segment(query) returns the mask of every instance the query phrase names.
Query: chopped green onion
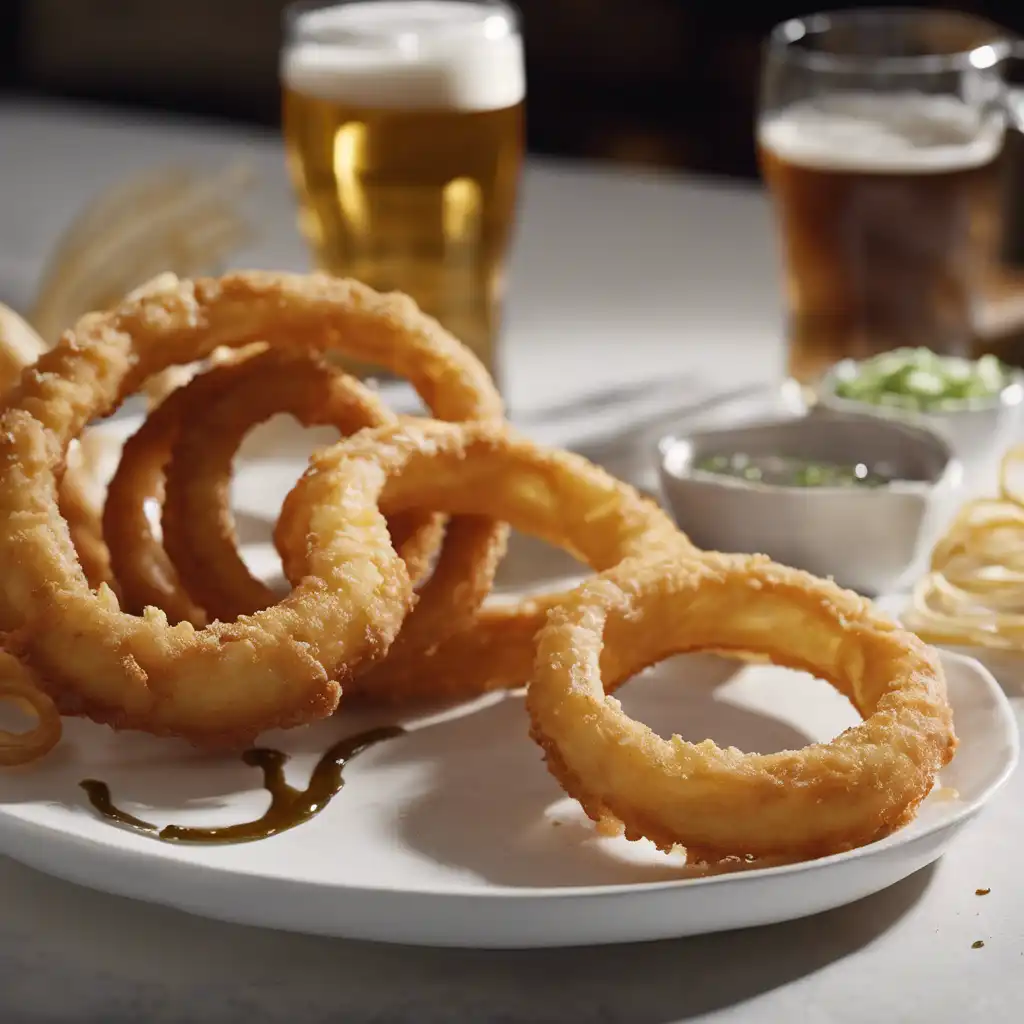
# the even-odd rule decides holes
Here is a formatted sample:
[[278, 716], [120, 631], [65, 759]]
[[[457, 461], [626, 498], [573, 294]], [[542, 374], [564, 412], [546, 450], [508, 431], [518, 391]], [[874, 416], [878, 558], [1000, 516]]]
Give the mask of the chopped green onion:
[[834, 387], [835, 396], [849, 400], [891, 407], [901, 407], [919, 410], [940, 409], [951, 404], [982, 401], [996, 397], [1011, 381], [1010, 370], [994, 356], [986, 355], [974, 361], [952, 356], [943, 356], [922, 348], [913, 349], [903, 348], [884, 353], [858, 363], [852, 373], [837, 380]]

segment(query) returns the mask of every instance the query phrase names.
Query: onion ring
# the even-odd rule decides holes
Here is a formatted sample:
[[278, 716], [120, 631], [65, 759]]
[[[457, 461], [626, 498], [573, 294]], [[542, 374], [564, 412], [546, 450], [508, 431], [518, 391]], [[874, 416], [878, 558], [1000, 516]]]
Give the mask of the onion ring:
[[339, 678], [388, 650], [414, 597], [408, 574], [391, 547], [386, 523], [373, 504], [386, 479], [379, 467], [365, 461], [304, 487], [308, 576], [276, 606], [237, 621], [196, 630], [188, 621], [172, 626], [154, 609], [141, 618], [122, 612], [108, 587], [90, 592], [56, 504], [56, 478], [68, 444], [93, 418], [107, 414], [143, 381], [166, 366], [203, 359], [218, 345], [240, 346], [260, 339], [273, 346], [335, 349], [352, 358], [385, 365], [409, 379], [436, 416], [453, 420], [502, 416], [501, 400], [484, 368], [468, 350], [403, 295], [381, 295], [360, 284], [330, 277], [253, 272], [180, 283], [177, 288], [128, 300], [110, 312], [88, 316], [22, 376], [0, 421], [0, 628], [23, 629], [24, 656], [64, 710], [120, 725], [212, 743], [243, 743], [270, 726], [293, 726], [334, 712], [340, 695]]
[[[558, 606], [571, 592], [561, 591], [533, 595], [513, 602], [485, 605], [470, 625], [420, 653], [419, 657], [402, 663], [391, 651], [384, 661], [355, 676], [346, 686], [346, 699], [370, 705], [392, 705], [423, 702], [468, 700], [491, 691], [524, 687], [532, 674], [536, 652], [535, 637], [545, 624], [550, 610]], [[600, 572], [624, 558], [665, 554], [669, 548], [681, 557], [699, 557], [700, 553], [659, 507], [630, 486], [615, 480], [623, 498], [631, 504], [637, 499], [654, 508], [647, 528], [619, 549], [616, 557], [589, 563], [590, 569]], [[752, 660], [751, 652], [730, 652], [730, 656]]]
[[[237, 551], [229, 492], [232, 458], [251, 427], [275, 414], [288, 411], [306, 426], [332, 425], [346, 435], [366, 426], [397, 422], [368, 388], [322, 360], [297, 359], [272, 352], [248, 362], [225, 381], [224, 390], [210, 402], [192, 401], [183, 412], [182, 425], [168, 469], [164, 513], [164, 544], [190, 593], [214, 616], [226, 621], [271, 605], [277, 598], [265, 584], [252, 577]], [[504, 548], [507, 528], [475, 516], [449, 522], [438, 563], [402, 628], [396, 647], [420, 650], [471, 621], [489, 590]], [[444, 518], [413, 509], [390, 519], [393, 542], [415, 581], [428, 570]]]
[[[215, 551], [208, 551], [200, 536], [196, 555], [189, 546], [191, 539], [170, 536], [174, 524], [166, 522], [174, 444], [183, 430], [202, 410], [217, 407], [234, 386], [253, 377], [273, 377], [275, 389], [261, 395], [274, 405], [279, 395], [303, 382], [322, 384], [319, 401], [332, 403], [330, 413], [353, 428], [390, 422], [395, 418], [370, 389], [304, 353], [268, 350], [231, 364], [223, 359], [219, 365], [193, 378], [167, 396], [126, 443], [120, 463], [109, 488], [103, 521], [127, 609], [140, 615], [146, 606], [159, 607], [172, 621], [188, 621], [199, 627], [213, 619], [232, 621], [240, 615], [267, 608], [277, 599], [267, 586], [251, 577], [234, 544], [233, 517], [230, 515], [230, 450], [225, 478], [209, 486], [223, 488], [219, 495], [212, 491], [201, 495], [205, 507], [210, 492], [222, 514], [218, 524], [228, 540]], [[421, 514], [408, 516], [391, 526], [401, 555], [415, 583], [429, 567], [429, 561], [441, 537], [442, 523], [439, 518]], [[162, 541], [147, 514], [147, 504], [161, 506]], [[207, 449], [220, 448], [222, 441], [215, 433], [202, 438]], [[179, 541], [173, 555], [167, 545]]]
[[[99, 505], [89, 496], [87, 483], [93, 467], [89, 465], [82, 447], [88, 437], [84, 437], [69, 447], [66, 464], [59, 485], [59, 500], [62, 514], [67, 520], [72, 540], [90, 586], [96, 588], [103, 582], [114, 585], [109, 555], [102, 534]], [[4, 395], [14, 387], [26, 366], [34, 364], [49, 346], [24, 319], [0, 303], [0, 396]]]
[[33, 364], [47, 349], [46, 343], [28, 322], [13, 310], [0, 302], [0, 395], [7, 393], [17, 382], [26, 366]]
[[[173, 365], [147, 379], [141, 385], [140, 394], [144, 396], [149, 410], [156, 408], [173, 392], [186, 385], [202, 372], [230, 363], [238, 363], [266, 350], [265, 344], [256, 342], [237, 349], [223, 347], [215, 348], [205, 360], [183, 365]], [[130, 295], [136, 297], [144, 293], [138, 290]]]
[[[315, 481], [317, 473], [335, 471], [351, 459], [375, 459], [389, 475], [380, 500], [384, 509], [433, 508], [456, 514], [495, 515], [497, 508], [516, 527], [560, 547], [600, 571], [639, 553], [651, 556], [695, 551], [665, 512], [627, 485], [576, 454], [540, 448], [510, 432], [465, 428], [460, 433], [442, 424], [421, 421], [365, 432], [314, 455], [306, 479]], [[500, 686], [522, 685], [530, 675], [534, 633], [560, 595], [547, 595], [486, 616], [483, 628], [474, 625], [432, 651], [403, 635], [383, 661], [368, 666], [346, 683], [346, 696], [377, 702], [463, 698]], [[292, 547], [296, 537], [304, 537], [305, 498], [296, 489], [286, 498], [276, 532]], [[292, 550], [293, 568], [305, 564], [306, 552]], [[401, 654], [404, 637], [410, 654]], [[429, 459], [417, 453], [429, 450]]]
[[[942, 669], [933, 650], [874, 610], [869, 602], [828, 582], [757, 556], [702, 555], [699, 561], [627, 562], [579, 587], [551, 616], [539, 635], [535, 672], [526, 692], [532, 735], [544, 751], [549, 770], [594, 821], [611, 815], [623, 822], [627, 839], [647, 838], [663, 850], [682, 844], [700, 860], [739, 856], [820, 856], [876, 841], [907, 822], [932, 787], [937, 771], [952, 758], [956, 743]], [[831, 742], [765, 755], [663, 738], [627, 716], [609, 692], [642, 669], [670, 655], [709, 648], [749, 650], [768, 654], [774, 663], [822, 675], [849, 698], [864, 720]]]
[[118, 593], [119, 585], [115, 580], [110, 553], [103, 534], [101, 503], [90, 494], [88, 485], [90, 473], [82, 458], [83, 453], [81, 443], [87, 439], [88, 435], [79, 439], [68, 450], [68, 461], [59, 485], [58, 503], [61, 514], [67, 522], [71, 540], [89, 585], [94, 590], [104, 583]]
[[147, 607], [160, 608], [172, 623], [187, 621], [200, 628], [207, 623], [206, 611], [186, 590], [148, 514], [148, 505], [163, 507], [165, 492], [165, 472], [182, 419], [182, 413], [191, 402], [212, 400], [219, 392], [228, 373], [228, 367], [219, 367], [192, 378], [188, 383], [173, 390], [149, 414], [138, 429], [124, 444], [119, 464], [109, 484], [103, 511], [103, 532], [110, 554], [113, 572], [120, 585], [124, 609], [135, 614], [142, 614]]
[[58, 743], [62, 734], [62, 724], [56, 705], [39, 687], [31, 671], [0, 645], [0, 700], [12, 700], [28, 706], [38, 720], [35, 727], [23, 733], [16, 733], [0, 730], [0, 765], [10, 766], [23, 764], [40, 759]]
[[[509, 606], [485, 606], [470, 625], [420, 653], [416, 659], [398, 659], [395, 645], [383, 661], [356, 675], [346, 686], [346, 700], [372, 706], [468, 700], [488, 692], [525, 686], [532, 673], [535, 656], [535, 637], [546, 621], [548, 613], [566, 594], [552, 593], [521, 601]], [[661, 524], [652, 522], [652, 533], [657, 533]], [[596, 563], [594, 568], [614, 563], [614, 559], [608, 562]], [[635, 552], [631, 546], [622, 550]]]

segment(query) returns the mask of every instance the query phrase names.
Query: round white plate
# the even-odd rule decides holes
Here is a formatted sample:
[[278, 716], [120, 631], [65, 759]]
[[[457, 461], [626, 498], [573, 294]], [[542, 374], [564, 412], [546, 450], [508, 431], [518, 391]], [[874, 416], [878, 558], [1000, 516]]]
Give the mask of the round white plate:
[[[494, 695], [462, 708], [405, 716], [344, 713], [305, 729], [263, 736], [260, 743], [291, 753], [288, 778], [302, 786], [318, 756], [337, 740], [383, 722], [401, 722], [409, 731], [359, 754], [345, 772], [346, 786], [318, 817], [290, 831], [260, 842], [223, 846], [172, 845], [112, 825], [92, 811], [78, 783], [87, 776], [107, 781], [120, 807], [156, 824], [223, 825], [259, 817], [268, 802], [257, 771], [234, 757], [205, 756], [182, 744], [68, 720], [62, 745], [41, 764], [0, 773], [0, 851], [50, 874], [102, 890], [232, 921], [305, 932], [394, 942], [496, 948], [596, 944], [659, 939], [783, 921], [848, 903], [889, 886], [934, 860], [1007, 778], [1018, 756], [1017, 728], [1007, 701], [991, 674], [969, 658], [943, 653], [961, 746], [914, 822], [879, 843], [818, 861], [706, 876], [685, 866], [681, 855], [661, 855], [648, 844], [600, 836], [549, 775], [528, 732], [520, 694]], [[799, 673], [699, 656], [674, 659], [633, 681], [620, 692], [627, 711], [661, 731], [766, 752], [832, 737], [855, 720], [850, 706], [825, 684]], [[272, 574], [273, 558], [258, 536], [301, 464], [290, 459], [244, 464], [236, 489], [253, 564]], [[525, 545], [509, 567], [516, 584], [536, 577], [531, 566], [552, 564]]]

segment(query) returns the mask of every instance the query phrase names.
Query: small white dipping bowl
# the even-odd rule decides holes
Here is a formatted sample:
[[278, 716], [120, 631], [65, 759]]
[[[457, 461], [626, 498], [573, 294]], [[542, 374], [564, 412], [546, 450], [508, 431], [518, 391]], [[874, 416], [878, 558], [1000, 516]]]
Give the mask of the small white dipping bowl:
[[[803, 417], [780, 418], [664, 437], [658, 445], [661, 489], [678, 524], [697, 546], [707, 550], [766, 554], [777, 562], [806, 570], [869, 596], [896, 589], [907, 572], [923, 557], [960, 484], [962, 468], [946, 441], [933, 431], [868, 415], [815, 410]], [[844, 464], [863, 462], [896, 478], [890, 483], [869, 487], [792, 487], [766, 484], [695, 469], [695, 463], [707, 456], [736, 454], [785, 456]]]
[[1015, 439], [1024, 405], [1024, 374], [1011, 370], [1009, 382], [998, 394], [986, 399], [973, 399], [947, 403], [942, 409], [921, 411], [899, 405], [877, 404], [839, 397], [836, 393], [837, 384], [856, 376], [859, 364], [854, 360], [845, 360], [838, 363], [822, 378], [814, 389], [816, 402], [835, 412], [867, 414], [930, 429], [942, 435], [949, 443], [953, 453], [968, 470], [985, 467], [1000, 457], [1007, 446]]

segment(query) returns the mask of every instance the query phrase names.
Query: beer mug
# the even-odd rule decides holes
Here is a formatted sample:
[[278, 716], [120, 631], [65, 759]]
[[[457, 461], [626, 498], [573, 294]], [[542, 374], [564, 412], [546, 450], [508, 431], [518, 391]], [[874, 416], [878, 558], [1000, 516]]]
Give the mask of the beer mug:
[[826, 13], [787, 21], [774, 28], [766, 48], [757, 131], [758, 157], [780, 226], [788, 318], [788, 371], [794, 379], [808, 384], [843, 357], [861, 358], [902, 346], [923, 346], [944, 354], [969, 355], [974, 337], [980, 273], [992, 249], [999, 202], [999, 160], [1012, 104], [1001, 71], [1017, 44], [988, 21], [951, 11], [917, 9], [879, 9]]
[[521, 35], [514, 8], [494, 0], [336, 0], [328, 3], [294, 4], [285, 11], [286, 34], [280, 68], [283, 91], [283, 123], [288, 165], [299, 203], [299, 225], [319, 269], [359, 280], [380, 291], [404, 291], [476, 353], [495, 376], [507, 250], [511, 239], [523, 152], [525, 76]]

